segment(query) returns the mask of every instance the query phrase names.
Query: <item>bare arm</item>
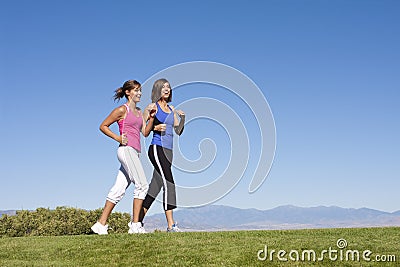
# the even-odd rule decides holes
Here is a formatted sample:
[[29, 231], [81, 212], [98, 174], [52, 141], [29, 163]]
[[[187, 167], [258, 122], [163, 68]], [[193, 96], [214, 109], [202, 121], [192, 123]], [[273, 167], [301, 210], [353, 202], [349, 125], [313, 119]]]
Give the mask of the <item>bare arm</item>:
[[109, 127], [110, 125], [119, 120], [124, 118], [126, 110], [123, 106], [114, 109], [101, 124], [99, 128], [101, 132], [105, 134], [107, 136], [122, 144], [126, 144], [127, 142], [126, 137], [115, 134]]
[[143, 120], [144, 125], [143, 125], [142, 129], [142, 133], [145, 137], [149, 136], [149, 135], [153, 128], [154, 117], [150, 117], [147, 123]]
[[[181, 110], [176, 110], [172, 105], [171, 107], [174, 113], [174, 129], [176, 134], [180, 135], [183, 133], [185, 121], [185, 113]], [[179, 119], [178, 120], [178, 115], [181, 118]]]
[[142, 130], [141, 130], [143, 135], [146, 137], [149, 135], [153, 128], [154, 117], [156, 112], [156, 106], [154, 103], [150, 103], [145, 109], [143, 113], [143, 119]]

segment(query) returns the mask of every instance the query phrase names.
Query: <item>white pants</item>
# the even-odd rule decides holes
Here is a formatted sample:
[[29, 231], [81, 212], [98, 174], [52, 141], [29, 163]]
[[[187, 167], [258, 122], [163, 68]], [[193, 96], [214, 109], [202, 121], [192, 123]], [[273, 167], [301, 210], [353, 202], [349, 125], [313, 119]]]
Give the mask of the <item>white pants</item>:
[[142, 165], [139, 159], [139, 153], [133, 148], [129, 146], [120, 146], [117, 151], [118, 160], [121, 162], [121, 166], [118, 172], [114, 186], [110, 190], [107, 197], [107, 200], [115, 204], [117, 204], [124, 196], [126, 190], [132, 182], [135, 184], [134, 194], [134, 198], [140, 199], [144, 199], [147, 193], [148, 189], [148, 185]]

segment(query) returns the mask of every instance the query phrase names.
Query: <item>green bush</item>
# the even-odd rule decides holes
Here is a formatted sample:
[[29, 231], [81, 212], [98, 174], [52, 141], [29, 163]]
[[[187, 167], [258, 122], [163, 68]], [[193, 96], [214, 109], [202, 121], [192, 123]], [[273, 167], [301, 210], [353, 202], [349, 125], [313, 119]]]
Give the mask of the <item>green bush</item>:
[[[16, 212], [16, 215], [3, 215], [0, 219], [0, 237], [11, 237], [34, 236], [49, 236], [72, 235], [92, 234], [90, 227], [97, 221], [101, 214], [102, 209], [99, 209], [88, 211], [81, 209], [66, 207], [57, 207], [56, 209], [52, 210], [44, 208], [39, 208], [34, 211], [21, 210]], [[126, 232], [128, 228], [127, 225], [130, 220], [130, 214], [115, 212], [110, 215], [108, 222], [109, 226], [114, 233], [122, 233]]]

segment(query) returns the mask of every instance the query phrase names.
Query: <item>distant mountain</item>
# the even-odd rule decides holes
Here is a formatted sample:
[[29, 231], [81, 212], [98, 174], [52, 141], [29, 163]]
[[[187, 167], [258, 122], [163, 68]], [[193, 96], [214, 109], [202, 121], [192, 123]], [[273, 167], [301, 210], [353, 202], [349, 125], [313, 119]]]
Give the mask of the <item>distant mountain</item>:
[[[317, 228], [369, 227], [390, 226], [400, 226], [400, 211], [391, 213], [365, 208], [355, 209], [332, 206], [328, 207], [324, 206], [305, 208], [288, 205], [268, 210], [246, 209], [241, 209], [227, 206], [215, 205], [211, 205], [205, 207], [180, 209], [174, 212], [174, 219], [179, 222], [179, 227], [186, 231], [205, 231], [228, 230], [246, 230], [269, 229], [294, 229]], [[151, 231], [155, 229], [164, 230], [166, 223], [164, 214], [156, 214], [145, 218], [145, 228]]]
[[395, 212], [391, 213], [394, 215], [396, 215], [400, 216], [400, 210]]

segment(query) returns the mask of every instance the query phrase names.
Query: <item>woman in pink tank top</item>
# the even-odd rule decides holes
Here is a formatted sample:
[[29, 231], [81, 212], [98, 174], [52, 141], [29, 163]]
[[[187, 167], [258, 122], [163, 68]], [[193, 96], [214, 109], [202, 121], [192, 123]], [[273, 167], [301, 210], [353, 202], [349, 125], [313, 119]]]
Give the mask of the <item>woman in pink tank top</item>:
[[[140, 100], [142, 94], [140, 83], [135, 80], [130, 80], [125, 82], [122, 86], [115, 91], [114, 100], [118, 100], [125, 97], [127, 101], [125, 104], [115, 108], [101, 124], [100, 129], [104, 134], [118, 142], [119, 146], [117, 152], [117, 157], [121, 164], [114, 186], [110, 190], [107, 196], [105, 205], [100, 218], [91, 228], [96, 234], [108, 234], [108, 229], [107, 220], [116, 204], [122, 199], [128, 186], [132, 183], [135, 184], [133, 206], [133, 214], [131, 222], [128, 225], [129, 228], [128, 233], [146, 233], [143, 227], [139, 220], [139, 214], [148, 189], [148, 185], [143, 168], [139, 159], [139, 154], [141, 150], [140, 139], [140, 131], [146, 138], [151, 131], [151, 125], [147, 126], [146, 122], [150, 114], [154, 112], [149, 110], [151, 108], [146, 109], [143, 114], [136, 105]], [[109, 126], [117, 121], [119, 126], [119, 135], [110, 130]]]

